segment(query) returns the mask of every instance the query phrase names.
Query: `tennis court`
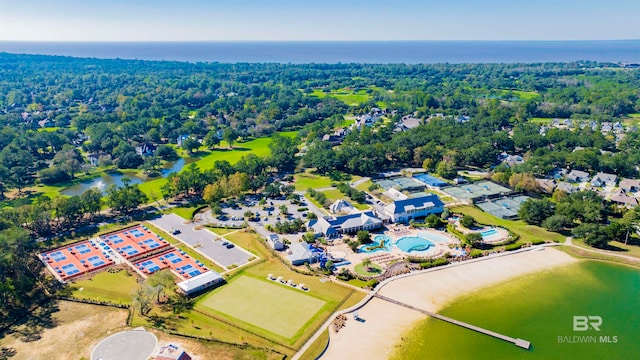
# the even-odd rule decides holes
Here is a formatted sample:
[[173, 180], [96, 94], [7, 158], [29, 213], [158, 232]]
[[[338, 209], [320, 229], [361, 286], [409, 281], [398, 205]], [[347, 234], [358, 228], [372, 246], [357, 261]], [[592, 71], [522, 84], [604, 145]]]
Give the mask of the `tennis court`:
[[512, 192], [512, 190], [503, 186], [494, 183], [489, 181], [479, 181], [479, 182], [443, 188], [442, 191], [458, 199], [475, 199], [483, 197], [489, 197], [501, 194], [508, 194]]
[[109, 267], [114, 264], [114, 260], [109, 254], [109, 249], [103, 249], [99, 244], [92, 240], [88, 240], [62, 247], [46, 252], [41, 253], [40, 257], [50, 271], [59, 279], [63, 281], [70, 280], [100, 269]]

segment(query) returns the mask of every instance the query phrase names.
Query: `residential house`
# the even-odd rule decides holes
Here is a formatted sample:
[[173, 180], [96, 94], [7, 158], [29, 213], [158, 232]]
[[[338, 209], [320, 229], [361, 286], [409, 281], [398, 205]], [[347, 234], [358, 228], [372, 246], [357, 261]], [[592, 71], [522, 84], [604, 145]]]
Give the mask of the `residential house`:
[[178, 346], [172, 344], [168, 344], [170, 345], [161, 347], [155, 357], [152, 358], [155, 360], [191, 360], [192, 358], [182, 349]]
[[270, 246], [275, 250], [284, 250], [284, 243], [277, 234], [270, 234], [267, 239]]
[[577, 170], [573, 170], [566, 175], [566, 180], [574, 183], [587, 182], [591, 179], [588, 173], [583, 171]]
[[598, 172], [593, 178], [591, 181], [591, 185], [595, 187], [610, 186], [616, 186], [617, 180], [617, 176], [613, 174]]
[[561, 168], [556, 168], [552, 173], [552, 177], [556, 180], [560, 180], [564, 178], [568, 173], [569, 172], [565, 169]]
[[627, 195], [624, 191], [620, 190], [615, 193], [610, 199], [610, 201], [624, 207], [634, 207], [638, 205], [638, 201], [635, 197]]
[[154, 144], [147, 142], [145, 142], [135, 147], [135, 150], [138, 155], [145, 156], [150, 156], [154, 154], [157, 148]]
[[422, 123], [421, 119], [410, 116], [404, 116], [397, 124], [395, 128], [394, 127], [394, 132], [400, 132], [405, 131], [416, 128], [418, 126]]
[[223, 278], [219, 273], [210, 270], [183, 281], [176, 284], [183, 293], [187, 295], [191, 295], [199, 293], [209, 288], [220, 285], [225, 282]]
[[323, 141], [327, 142], [332, 146], [340, 145], [346, 135], [346, 130], [344, 129], [340, 129], [331, 134], [326, 134], [322, 137], [322, 141]]
[[619, 188], [628, 193], [630, 192], [633, 193], [640, 191], [640, 180], [638, 179], [625, 179], [627, 178], [620, 180]]
[[569, 183], [560, 181], [562, 182], [558, 182], [557, 187], [556, 185], [556, 190], [559, 190], [564, 192], [568, 194], [572, 194], [571, 193], [581, 190], [579, 188]]
[[342, 234], [351, 234], [361, 230], [374, 230], [382, 227], [383, 221], [376, 217], [370, 210], [369, 212], [357, 213], [333, 217], [325, 217], [309, 221], [307, 228], [313, 231], [316, 236], [323, 236], [330, 239], [340, 236]]
[[522, 164], [525, 162], [522, 156], [509, 154], [505, 152], [502, 152], [502, 153], [498, 155], [498, 160], [504, 163], [510, 167], [512, 167], [518, 164]]
[[455, 120], [460, 123], [464, 123], [470, 121], [470, 117], [466, 115], [459, 115]]
[[444, 204], [437, 195], [429, 194], [429, 195], [399, 200], [395, 200], [384, 207], [384, 211], [394, 223], [406, 223], [413, 219], [425, 217], [431, 214], [435, 214], [442, 213], [444, 209]]
[[188, 139], [190, 135], [186, 134], [184, 134], [179, 136], [178, 136], [177, 140], [177, 144], [178, 146], [182, 146], [182, 142], [187, 139]]
[[549, 194], [553, 193], [554, 189], [556, 188], [556, 184], [555, 180], [551, 179], [552, 180], [546, 179], [536, 179], [539, 188], [546, 193]]

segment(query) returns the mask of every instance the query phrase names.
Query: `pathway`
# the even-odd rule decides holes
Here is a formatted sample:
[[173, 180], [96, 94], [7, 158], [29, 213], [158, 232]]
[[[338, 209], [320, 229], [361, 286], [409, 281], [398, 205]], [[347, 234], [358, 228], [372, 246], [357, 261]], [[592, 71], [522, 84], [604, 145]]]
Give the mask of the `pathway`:
[[632, 256], [627, 255], [617, 254], [613, 252], [604, 250], [591, 249], [583, 247], [573, 244], [572, 239], [572, 237], [567, 237], [564, 243], [564, 245], [569, 246], [585, 251], [598, 254], [612, 256], [621, 258], [629, 260], [636, 262], [640, 262], [640, 258]]

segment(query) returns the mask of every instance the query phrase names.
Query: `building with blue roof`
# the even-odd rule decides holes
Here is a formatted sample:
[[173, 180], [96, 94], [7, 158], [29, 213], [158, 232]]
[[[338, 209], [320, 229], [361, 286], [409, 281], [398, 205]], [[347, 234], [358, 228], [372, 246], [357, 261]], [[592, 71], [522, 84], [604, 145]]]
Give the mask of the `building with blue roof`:
[[413, 219], [425, 217], [431, 214], [438, 214], [444, 212], [444, 204], [437, 195], [431, 194], [427, 195], [399, 200], [395, 200], [384, 207], [384, 211], [391, 221], [397, 223], [407, 223]]
[[334, 217], [325, 217], [310, 221], [308, 225], [309, 229], [313, 230], [316, 236], [323, 236], [326, 238], [334, 238], [339, 236], [342, 234], [350, 234], [362, 230], [374, 230], [382, 227], [383, 221], [378, 218], [370, 211], [366, 212]]

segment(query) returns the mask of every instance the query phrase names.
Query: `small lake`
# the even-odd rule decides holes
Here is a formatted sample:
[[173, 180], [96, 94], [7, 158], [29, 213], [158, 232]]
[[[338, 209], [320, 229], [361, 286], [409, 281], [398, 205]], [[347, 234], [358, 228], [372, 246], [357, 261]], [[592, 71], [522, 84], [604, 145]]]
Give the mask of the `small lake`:
[[[121, 174], [117, 172], [113, 172], [109, 173], [103, 173], [98, 177], [87, 180], [61, 190], [60, 193], [64, 195], [71, 196], [81, 195], [85, 191], [90, 188], [99, 188], [104, 192], [108, 186], [114, 184], [117, 186], [122, 186], [122, 180], [126, 178], [130, 179], [132, 184], [139, 184], [145, 181], [157, 179], [159, 177], [144, 177], [142, 178], [132, 174]], [[161, 177], [165, 177], [172, 172], [178, 172], [185, 166], [198, 160], [197, 158], [180, 158], [179, 160], [172, 162], [165, 163], [160, 170]]]

